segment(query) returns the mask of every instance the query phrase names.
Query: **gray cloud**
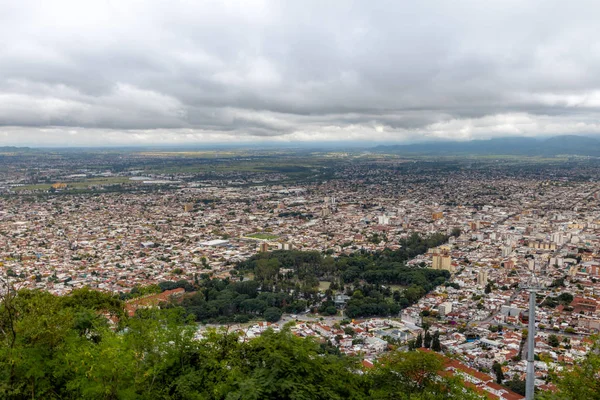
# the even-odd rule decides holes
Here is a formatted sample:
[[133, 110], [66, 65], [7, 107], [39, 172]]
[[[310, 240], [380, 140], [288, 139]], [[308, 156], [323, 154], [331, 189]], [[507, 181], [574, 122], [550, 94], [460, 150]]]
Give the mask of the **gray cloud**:
[[447, 138], [465, 139], [509, 135], [543, 135], [567, 133], [600, 133], [600, 43], [596, 39], [600, 33], [596, 18], [600, 9], [595, 1], [457, 1], [427, 0], [409, 3], [393, 1], [207, 1], [197, 2], [175, 1], [25, 1], [0, 3], [0, 144], [130, 144], [273, 140], [409, 140]]

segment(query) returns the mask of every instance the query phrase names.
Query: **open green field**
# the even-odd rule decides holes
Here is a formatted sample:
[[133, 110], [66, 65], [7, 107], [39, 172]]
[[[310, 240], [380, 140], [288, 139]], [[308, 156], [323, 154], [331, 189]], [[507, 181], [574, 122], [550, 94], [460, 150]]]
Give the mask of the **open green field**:
[[557, 163], [568, 161], [570, 157], [564, 156], [536, 156], [495, 154], [472, 154], [468, 153], [462, 154], [440, 155], [420, 154], [412, 154], [401, 154], [396, 156], [406, 160], [421, 161], [443, 161], [447, 162], [458, 161], [463, 161], [498, 162], [523, 164], [534, 164]]
[[[84, 189], [90, 186], [102, 186], [119, 184], [124, 183], [133, 183], [126, 177], [111, 177], [109, 178], [94, 178], [86, 179], [81, 181], [69, 182], [63, 182], [67, 184], [67, 189]], [[49, 190], [52, 186], [52, 184], [35, 184], [33, 185], [28, 185], [16, 187], [14, 189], [15, 191], [36, 190]]]
[[397, 290], [401, 291], [401, 292], [407, 288], [407, 286], [397, 285], [388, 285], [392, 291], [396, 291]]
[[227, 158], [243, 156], [244, 154], [240, 152], [226, 151], [156, 151], [152, 152], [145, 152], [137, 153], [143, 156], [157, 158], [175, 157], [190, 158], [212, 159], [215, 158]]
[[278, 236], [273, 234], [260, 232], [256, 232], [258, 233], [254, 233], [246, 235], [246, 237], [257, 239], [266, 240], [271, 240], [276, 239], [279, 237]]
[[287, 162], [272, 160], [268, 162], [261, 160], [234, 160], [230, 161], [220, 160], [212, 162], [191, 157], [186, 158], [182, 157], [181, 161], [189, 161], [186, 163], [173, 163], [170, 165], [152, 166], [147, 168], [147, 172], [158, 173], [220, 173], [224, 172], [251, 173], [282, 173], [295, 175], [302, 174], [314, 174], [313, 169], [319, 169], [322, 163], [297, 161], [299, 162]]

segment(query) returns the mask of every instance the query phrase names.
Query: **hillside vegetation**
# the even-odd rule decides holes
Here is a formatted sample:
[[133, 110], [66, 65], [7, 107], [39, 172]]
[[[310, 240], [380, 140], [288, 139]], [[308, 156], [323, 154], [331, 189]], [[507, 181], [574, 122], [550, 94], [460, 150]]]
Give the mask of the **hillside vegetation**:
[[[180, 308], [139, 310], [131, 319], [125, 315], [120, 300], [103, 293], [82, 289], [61, 298], [42, 291], [22, 291], [5, 297], [0, 307], [0, 399], [247, 399], [393, 399], [416, 398], [439, 399], [468, 399], [477, 397], [464, 389], [460, 380], [438, 377], [443, 365], [436, 355], [418, 352], [394, 353], [382, 360], [382, 365], [364, 372], [358, 360], [337, 354], [333, 349], [311, 340], [296, 338], [286, 327], [279, 333], [269, 330], [256, 340], [244, 341], [235, 334], [214, 332], [202, 340], [194, 340], [196, 327]], [[107, 316], [120, 319], [115, 325], [110, 324]]]

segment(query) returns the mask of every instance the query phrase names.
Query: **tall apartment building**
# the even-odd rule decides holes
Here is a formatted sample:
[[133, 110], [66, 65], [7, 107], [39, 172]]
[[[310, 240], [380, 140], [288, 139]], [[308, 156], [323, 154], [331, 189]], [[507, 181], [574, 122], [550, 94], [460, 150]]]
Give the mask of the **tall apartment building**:
[[451, 259], [450, 255], [446, 253], [434, 253], [432, 257], [432, 267], [433, 269], [442, 270], [447, 270], [451, 272], [454, 272], [454, 267], [452, 266]]
[[269, 244], [266, 242], [262, 242], [259, 244], [259, 248], [258, 251], [262, 253], [270, 251], [269, 250]]
[[486, 286], [488, 282], [488, 271], [486, 270], [482, 270], [478, 272], [477, 278], [477, 282], [478, 286]]
[[278, 243], [278, 245], [277, 245], [279, 250], [291, 250], [293, 249], [293, 245], [291, 243], [285, 242], [283, 243]]
[[378, 224], [381, 225], [388, 225], [390, 221], [390, 217], [385, 215], [379, 216], [378, 217]]

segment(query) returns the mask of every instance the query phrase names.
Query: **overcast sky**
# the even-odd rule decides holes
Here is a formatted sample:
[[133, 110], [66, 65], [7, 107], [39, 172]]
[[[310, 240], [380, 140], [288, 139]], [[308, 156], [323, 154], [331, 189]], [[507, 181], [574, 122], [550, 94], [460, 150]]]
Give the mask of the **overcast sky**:
[[378, 1], [280, 0], [209, 1], [93, 0], [61, 1], [0, 0], [0, 145], [96, 145], [328, 140], [411, 141], [483, 138], [512, 135], [600, 134], [600, 5], [599, 1], [461, 0]]

